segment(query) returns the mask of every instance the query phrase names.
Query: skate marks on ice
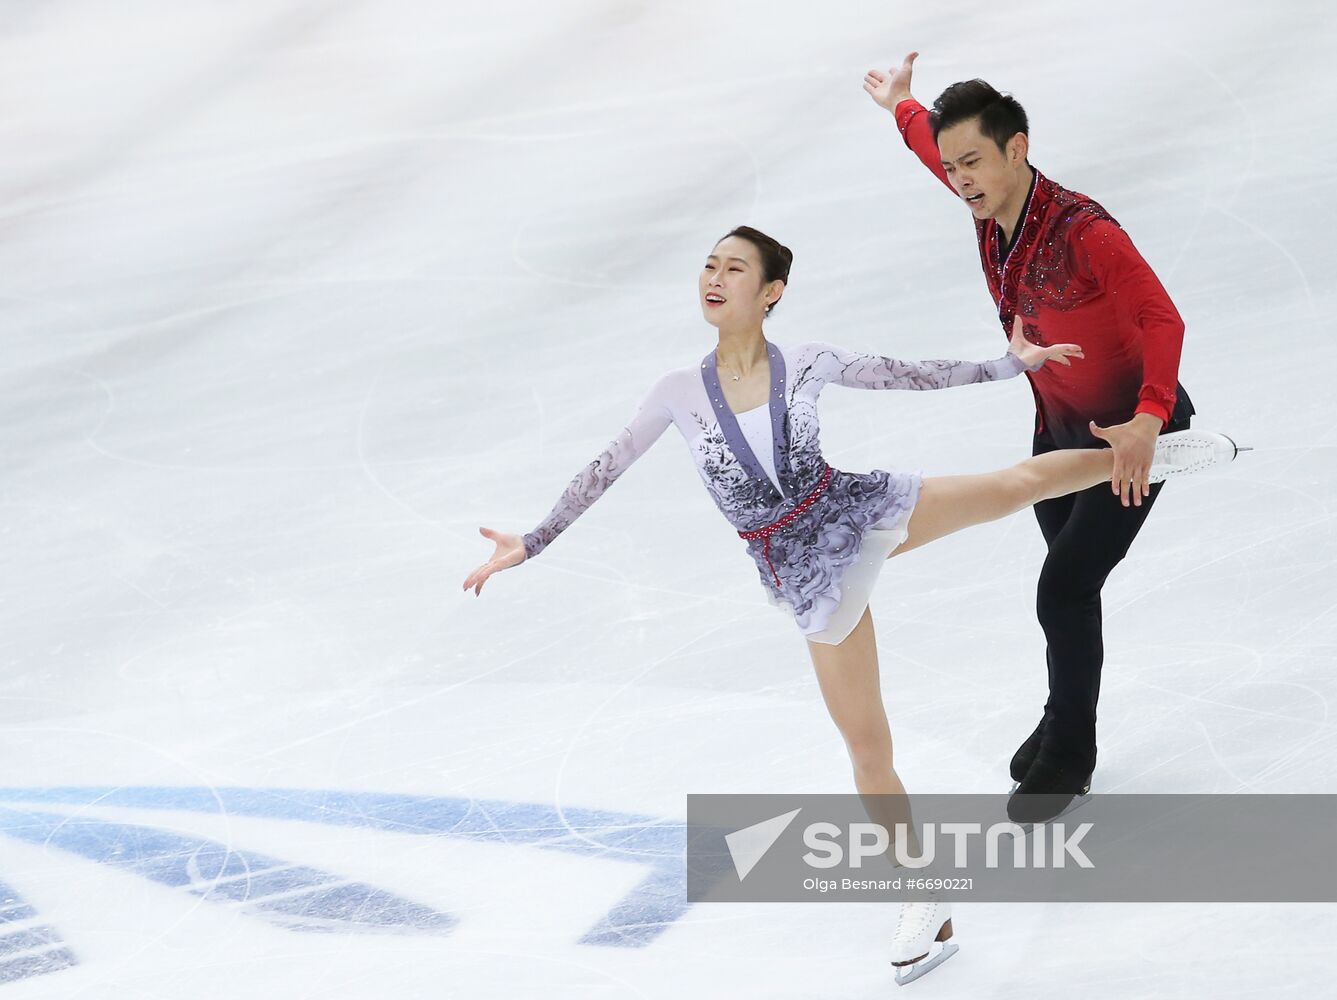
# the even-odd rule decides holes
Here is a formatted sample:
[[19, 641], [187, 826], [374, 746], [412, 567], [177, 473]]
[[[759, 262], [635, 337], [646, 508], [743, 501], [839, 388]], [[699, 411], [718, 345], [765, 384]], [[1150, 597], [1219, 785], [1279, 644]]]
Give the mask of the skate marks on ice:
[[[393, 794], [281, 789], [142, 786], [0, 789], [0, 835], [62, 851], [298, 932], [448, 934], [460, 922], [455, 915], [331, 872], [196, 835], [89, 814], [86, 809], [155, 809], [301, 822], [514, 846], [536, 846], [649, 867], [643, 879], [577, 940], [582, 945], [645, 947], [687, 910], [683, 861], [686, 834], [681, 822], [591, 809], [559, 809], [532, 803]], [[37, 914], [17, 893], [0, 883], [0, 984], [73, 967], [79, 961], [54, 928], [38, 924]]]

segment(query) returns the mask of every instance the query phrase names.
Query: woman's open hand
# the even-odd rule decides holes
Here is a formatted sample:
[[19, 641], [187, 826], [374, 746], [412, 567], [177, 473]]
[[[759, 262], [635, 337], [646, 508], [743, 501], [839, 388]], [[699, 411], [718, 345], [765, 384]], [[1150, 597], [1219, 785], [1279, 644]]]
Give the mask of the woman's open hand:
[[463, 590], [473, 588], [476, 596], [480, 593], [484, 582], [495, 572], [518, 565], [527, 559], [522, 535], [502, 533], [485, 527], [479, 527], [480, 533], [495, 542], [496, 546], [492, 558], [472, 571], [464, 581]]
[[1044, 362], [1051, 360], [1070, 367], [1070, 358], [1085, 358], [1081, 348], [1075, 344], [1061, 344], [1044, 347], [1030, 343], [1024, 338], [1022, 317], [1018, 313], [1014, 318], [1012, 335], [1009, 344], [1009, 352], [1017, 356], [1027, 368], [1034, 368]]

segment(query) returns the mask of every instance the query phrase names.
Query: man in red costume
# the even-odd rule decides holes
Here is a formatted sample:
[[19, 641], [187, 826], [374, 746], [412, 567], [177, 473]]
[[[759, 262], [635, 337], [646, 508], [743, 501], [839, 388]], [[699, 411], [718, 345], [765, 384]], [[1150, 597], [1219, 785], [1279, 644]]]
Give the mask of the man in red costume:
[[1162, 285], [1115, 220], [1094, 200], [1058, 185], [1029, 165], [1028, 122], [1020, 103], [978, 79], [951, 85], [927, 111], [909, 92], [915, 52], [893, 71], [869, 71], [863, 86], [879, 105], [892, 112], [908, 148], [968, 207], [973, 217], [983, 269], [1005, 336], [1020, 313], [1027, 338], [1040, 345], [1074, 341], [1083, 347], [1085, 361], [1028, 374], [1037, 408], [1033, 452], [1109, 445], [1116, 453], [1112, 483], [1034, 507], [1048, 550], [1037, 587], [1037, 613], [1047, 641], [1049, 696], [1040, 723], [1011, 760], [1011, 775], [1019, 784], [1007, 808], [1014, 821], [1031, 822], [1051, 818], [1088, 790], [1096, 759], [1095, 721], [1103, 651], [1100, 593], [1108, 574], [1123, 558], [1163, 486], [1146, 483], [1159, 433], [1187, 428], [1193, 408], [1177, 377], [1184, 326]]

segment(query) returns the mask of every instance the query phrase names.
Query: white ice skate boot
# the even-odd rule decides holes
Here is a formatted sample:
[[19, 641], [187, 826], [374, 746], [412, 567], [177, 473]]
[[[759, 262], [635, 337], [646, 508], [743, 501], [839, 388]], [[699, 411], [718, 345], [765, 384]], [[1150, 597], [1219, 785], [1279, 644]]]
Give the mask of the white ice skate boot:
[[1148, 481], [1153, 484], [1172, 477], [1198, 472], [1216, 465], [1228, 463], [1234, 459], [1239, 452], [1252, 449], [1238, 447], [1233, 440], [1222, 434], [1205, 430], [1189, 429], [1160, 435], [1157, 441]]
[[[960, 949], [957, 945], [949, 942], [952, 932], [950, 904], [944, 901], [933, 900], [921, 902], [906, 902], [902, 904], [897, 925], [893, 934], [891, 946], [891, 964], [899, 969], [910, 967], [896, 973], [896, 984], [904, 985], [914, 981], [944, 962]], [[929, 954], [935, 941], [942, 945], [930, 959]]]

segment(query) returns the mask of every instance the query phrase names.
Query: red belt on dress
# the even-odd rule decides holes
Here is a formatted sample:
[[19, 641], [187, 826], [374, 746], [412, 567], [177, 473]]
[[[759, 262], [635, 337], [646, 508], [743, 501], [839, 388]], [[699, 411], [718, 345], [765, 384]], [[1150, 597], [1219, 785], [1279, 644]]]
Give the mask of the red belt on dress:
[[737, 532], [741, 538], [750, 540], [759, 537], [764, 538], [764, 554], [767, 564], [771, 568], [777, 587], [781, 586], [781, 581], [769, 557], [770, 535], [786, 527], [811, 506], [826, 489], [834, 473], [834, 469], [827, 463], [823, 476], [815, 488], [801, 500], [794, 509], [773, 523], [758, 529]]

